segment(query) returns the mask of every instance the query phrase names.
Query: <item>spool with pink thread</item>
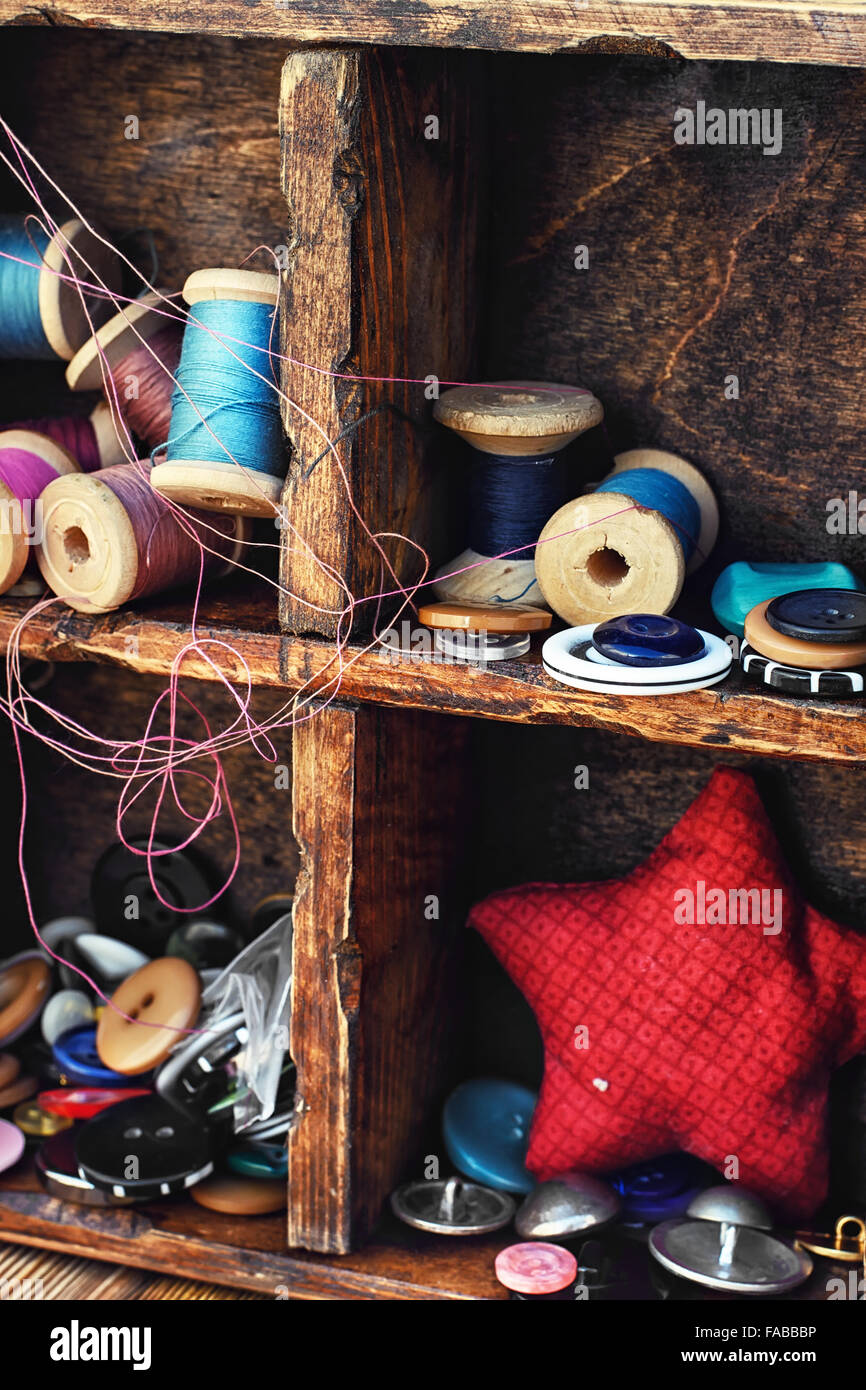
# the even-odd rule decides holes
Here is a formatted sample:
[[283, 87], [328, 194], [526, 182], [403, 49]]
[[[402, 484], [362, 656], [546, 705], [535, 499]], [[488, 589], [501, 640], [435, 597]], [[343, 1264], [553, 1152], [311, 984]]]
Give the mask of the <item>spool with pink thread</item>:
[[206, 582], [225, 575], [240, 557], [250, 524], [240, 515], [185, 512], [180, 519], [175, 508], [151, 488], [149, 463], [127, 463], [94, 473], [57, 478], [48, 485], [42, 499], [42, 542], [37, 548], [37, 560], [46, 584], [71, 607], [81, 612], [110, 612], [123, 604], [198, 580], [201, 572]]
[[41, 587], [35, 576], [22, 583], [28, 561], [42, 535], [42, 512], [41, 495], [47, 486], [61, 477], [78, 473], [79, 465], [69, 452], [54, 440], [43, 434], [23, 429], [11, 429], [0, 432], [0, 594], [20, 585], [20, 592], [32, 593]]
[[127, 461], [122, 442], [115, 427], [108, 403], [104, 400], [97, 403], [89, 415], [52, 417], [19, 421], [9, 425], [9, 429], [26, 430], [46, 435], [67, 450], [77, 462], [82, 472], [92, 472]]
[[124, 435], [123, 427], [150, 450], [167, 441], [171, 416], [171, 398], [180, 357], [184, 326], [182, 317], [173, 317], [173, 308], [158, 295], [151, 293], [125, 306], [89, 339], [70, 362], [66, 372], [67, 384], [75, 391], [103, 389], [112, 414], [116, 434]]

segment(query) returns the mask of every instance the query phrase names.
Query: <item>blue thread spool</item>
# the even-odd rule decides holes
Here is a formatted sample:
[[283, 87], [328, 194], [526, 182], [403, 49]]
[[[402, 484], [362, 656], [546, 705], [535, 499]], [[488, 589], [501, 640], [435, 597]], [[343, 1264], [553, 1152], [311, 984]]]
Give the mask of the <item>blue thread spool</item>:
[[194, 311], [186, 328], [177, 379], [180, 387], [173, 395], [171, 427], [163, 461], [155, 466], [150, 478], [155, 489], [170, 500], [209, 511], [228, 511], [272, 518], [281, 493], [287, 468], [278, 394], [274, 388], [271, 353], [280, 351], [276, 320], [279, 280], [276, 275], [224, 269], [196, 271], [184, 284], [183, 295]]
[[545, 601], [536, 581], [534, 555], [539, 533], [552, 512], [559, 508], [573, 489], [567, 464], [559, 452], [583, 432], [602, 421], [602, 405], [587, 390], [550, 383], [513, 382], [500, 384], [458, 387], [444, 393], [434, 408], [434, 418], [461, 436], [477, 452], [469, 489], [468, 548], [437, 572], [435, 588], [439, 599], [464, 603], [501, 604], [522, 603], [544, 608]]
[[710, 553], [718, 535], [719, 516], [714, 493], [703, 476], [691, 463], [657, 449], [636, 449], [617, 456], [613, 472], [591, 493], [571, 500], [550, 518], [540, 537], [535, 559], [538, 582], [548, 604], [569, 623], [576, 626], [633, 613], [667, 614], [678, 598], [686, 575], [698, 567]]
[[87, 314], [78, 289], [70, 280], [74, 277], [93, 285], [102, 282], [113, 295], [120, 291], [120, 262], [112, 250], [92, 235], [78, 218], [66, 222], [50, 237], [34, 217], [0, 216], [0, 359], [70, 360], [91, 333], [87, 312], [97, 327], [106, 318], [112, 307], [110, 299], [95, 295], [86, 295]]

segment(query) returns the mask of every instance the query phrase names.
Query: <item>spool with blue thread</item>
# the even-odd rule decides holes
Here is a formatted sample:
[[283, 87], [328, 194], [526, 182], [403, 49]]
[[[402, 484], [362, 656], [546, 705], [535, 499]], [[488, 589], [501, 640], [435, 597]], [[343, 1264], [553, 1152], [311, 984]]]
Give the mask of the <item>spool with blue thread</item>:
[[604, 412], [596, 397], [582, 388], [551, 383], [520, 381], [459, 387], [444, 392], [434, 408], [434, 418], [463, 438], [475, 452], [469, 490], [468, 548], [439, 570], [434, 581], [439, 599], [464, 603], [529, 604], [542, 608], [546, 606], [535, 576], [535, 546], [542, 528], [552, 512], [562, 505], [573, 489], [568, 462], [560, 452], [578, 436], [601, 421]]
[[697, 468], [677, 456], [656, 449], [635, 449], [617, 456], [613, 471], [594, 491], [566, 503], [550, 519], [540, 535], [536, 556], [536, 574], [546, 602], [567, 622], [576, 626], [633, 613], [667, 614], [677, 600], [686, 576], [706, 560], [718, 536], [719, 514], [713, 490]]
[[110, 294], [117, 294], [121, 284], [120, 261], [112, 249], [98, 238], [77, 218], [65, 222], [50, 236], [36, 217], [21, 215], [0, 215], [0, 358], [16, 360], [70, 360], [92, 331], [91, 322], [98, 327], [112, 310], [111, 300], [101, 291], [85, 292], [84, 303], [75, 278], [94, 286], [104, 285]]
[[150, 478], [155, 489], [169, 500], [208, 511], [228, 511], [272, 518], [287, 473], [287, 459], [271, 353], [280, 351], [277, 327], [278, 276], [259, 272], [215, 269], [195, 272], [184, 284], [183, 295], [192, 310], [185, 332], [172, 405], [171, 426], [162, 461], [157, 461]]

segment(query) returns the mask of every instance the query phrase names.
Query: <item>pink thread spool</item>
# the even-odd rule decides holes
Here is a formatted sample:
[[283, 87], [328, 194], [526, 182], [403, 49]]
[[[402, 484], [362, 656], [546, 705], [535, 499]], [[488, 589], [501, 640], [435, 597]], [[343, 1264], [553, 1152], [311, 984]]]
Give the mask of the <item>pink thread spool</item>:
[[203, 563], [198, 536], [205, 547], [203, 570], [206, 580], [227, 574], [239, 557], [248, 533], [246, 518], [231, 514], [217, 516], [192, 512], [184, 518], [191, 523], [196, 535], [190, 535], [171, 507], [149, 484], [150, 464], [125, 464], [95, 473], [60, 478], [49, 484], [42, 500], [42, 544], [36, 548], [38, 564], [47, 585], [72, 608], [84, 612], [107, 612], [134, 600], [197, 581]]
[[99, 401], [89, 416], [67, 417], [51, 417], [17, 422], [8, 428], [12, 429], [27, 430], [46, 435], [67, 450], [77, 462], [82, 472], [91, 472], [127, 461], [121, 441], [115, 428], [110, 409], [106, 401]]
[[[0, 593], [5, 593], [21, 581], [29, 558], [41, 536], [42, 520], [41, 494], [52, 481], [79, 472], [78, 464], [68, 451], [46, 435], [23, 429], [11, 429], [0, 432]], [[21, 592], [36, 593], [41, 587], [35, 575], [22, 585]]]
[[[174, 378], [179, 363], [183, 334], [183, 321], [172, 317], [171, 307], [155, 294], [149, 294], [126, 306], [103, 326], [76, 354], [67, 369], [66, 380], [72, 390], [105, 390], [109, 406], [118, 409], [127, 429], [151, 450], [168, 439]], [[114, 423], [115, 434], [122, 434], [121, 425]], [[105, 383], [104, 371], [109, 373], [112, 382]]]

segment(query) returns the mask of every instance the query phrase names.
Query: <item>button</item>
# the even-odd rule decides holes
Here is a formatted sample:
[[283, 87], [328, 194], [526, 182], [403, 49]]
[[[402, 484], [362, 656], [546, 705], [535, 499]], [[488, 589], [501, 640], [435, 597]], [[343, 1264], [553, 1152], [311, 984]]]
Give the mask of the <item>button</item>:
[[5, 1110], [17, 1105], [21, 1102], [27, 1100], [38, 1091], [38, 1082], [35, 1077], [28, 1075], [23, 1076], [19, 1075], [12, 1083], [0, 1091], [0, 1110]]
[[729, 565], [721, 572], [713, 587], [711, 599], [713, 611], [723, 631], [742, 638], [745, 615], [759, 603], [799, 589], [830, 589], [859, 590], [863, 586], [852, 571], [840, 563], [830, 562], [797, 564], [772, 562], [754, 563], [740, 561]]
[[239, 1010], [213, 1022], [209, 1019], [201, 1030], [183, 1040], [160, 1067], [155, 1080], [157, 1092], [166, 1102], [182, 1111], [208, 1112], [212, 1114], [225, 1109], [225, 1119], [230, 1120], [230, 1112], [224, 1104], [228, 1082], [227, 1065], [249, 1041], [243, 1011]]
[[538, 1184], [526, 1198], [518, 1211], [515, 1224], [518, 1234], [525, 1239], [554, 1240], [604, 1225], [617, 1217], [622, 1204], [620, 1196], [612, 1186], [589, 1174], [572, 1172]]
[[649, 1235], [649, 1248], [654, 1257], [668, 1270], [681, 1278], [730, 1293], [775, 1294], [785, 1293], [805, 1282], [812, 1272], [813, 1262], [805, 1251], [765, 1231], [704, 1220], [675, 1219], [655, 1226]]
[[75, 947], [89, 973], [97, 975], [106, 988], [114, 989], [134, 972], [149, 963], [150, 957], [128, 943], [100, 934], [81, 934], [75, 940]]
[[49, 1113], [39, 1104], [38, 1097], [36, 1101], [28, 1100], [18, 1105], [13, 1114], [13, 1121], [26, 1136], [31, 1137], [46, 1138], [71, 1127], [72, 1120], [59, 1115]]
[[687, 1211], [689, 1217], [715, 1222], [771, 1230], [773, 1224], [772, 1217], [765, 1203], [757, 1196], [736, 1183], [726, 1183], [707, 1188], [697, 1195], [690, 1204]]
[[253, 910], [251, 917], [249, 935], [251, 939], [255, 939], [262, 934], [277, 921], [292, 912], [293, 900], [291, 895], [276, 893], [267, 896], [259, 901]]
[[19, 1075], [21, 1068], [21, 1064], [18, 1058], [11, 1054], [5, 1053], [0, 1053], [0, 1090], [4, 1089], [12, 1083]]
[[[866, 664], [866, 642], [821, 640], [809, 640], [785, 634], [772, 627], [767, 618], [768, 603], [762, 603], [753, 608], [746, 616], [744, 624], [745, 638], [749, 645], [763, 656], [787, 666], [818, 670], [848, 670]], [[861, 596], [848, 594], [849, 599]]]
[[182, 958], [199, 971], [216, 967], [222, 968], [228, 965], [244, 947], [244, 941], [238, 932], [223, 924], [202, 919], [196, 919], [176, 928], [169, 938], [165, 951], [166, 956]]
[[76, 1153], [81, 1174], [98, 1188], [139, 1200], [150, 1200], [181, 1191], [209, 1175], [213, 1167], [213, 1136], [200, 1119], [189, 1120], [154, 1094], [112, 1106], [84, 1123], [76, 1136]]
[[705, 654], [705, 644], [702, 636], [696, 629], [671, 617], [648, 614], [636, 614], [623, 616], [596, 625], [592, 635], [592, 642], [597, 651], [611, 660], [628, 666], [649, 667], [680, 665], [697, 660]]
[[288, 1171], [288, 1157], [285, 1143], [271, 1143], [262, 1141], [239, 1146], [227, 1155], [226, 1164], [231, 1172], [244, 1176], [271, 1178], [286, 1178]]
[[14, 1124], [5, 1120], [0, 1120], [0, 1172], [4, 1172], [14, 1166], [20, 1159], [24, 1152], [25, 1146], [25, 1137], [22, 1131]]
[[462, 1083], [448, 1098], [443, 1113], [443, 1133], [448, 1154], [453, 1164], [468, 1177], [487, 1186], [508, 1191], [526, 1193], [536, 1184], [524, 1166], [530, 1126], [537, 1099], [536, 1094], [521, 1085], [504, 1080], [483, 1078]]
[[151, 870], [160, 892], [157, 897], [149, 876], [147, 859], [143, 853], [132, 853], [147, 850], [148, 838], [130, 840], [131, 850], [119, 843], [110, 847], [97, 862], [91, 879], [91, 895], [98, 928], [105, 933], [117, 936], [153, 957], [160, 955], [171, 932], [187, 919], [178, 909], [195, 909], [209, 900], [213, 894], [207, 876], [189, 851], [173, 851], [164, 842], [152, 842]]
[[38, 1016], [48, 996], [50, 987], [50, 969], [39, 952], [27, 952], [13, 958], [0, 967], [0, 1043], [9, 1043], [25, 1032]]
[[542, 648], [542, 660], [546, 673], [562, 684], [593, 693], [632, 695], [643, 697], [690, 691], [716, 684], [728, 674], [732, 661], [731, 648], [720, 638], [703, 630], [697, 630], [704, 643], [705, 652], [696, 658], [670, 665], [636, 667], [614, 660], [595, 649], [594, 636], [599, 624], [586, 624], [558, 632], [546, 640]]
[[58, 1038], [53, 1047], [54, 1062], [67, 1084], [83, 1086], [125, 1087], [126, 1081], [123, 1075], [103, 1065], [97, 1050], [97, 1028], [93, 1025], [87, 1025], [69, 1031]]
[[35, 1156], [34, 1163], [37, 1176], [43, 1188], [51, 1195], [61, 1200], [89, 1206], [129, 1206], [129, 1199], [119, 1198], [97, 1188], [79, 1174], [75, 1148], [75, 1131], [71, 1128], [52, 1137], [42, 1144]]
[[40, 1022], [42, 1036], [51, 1047], [64, 1034], [80, 1028], [89, 1026], [94, 1020], [94, 1007], [90, 999], [81, 990], [65, 989], [59, 991], [50, 998], [44, 1008]]
[[435, 1233], [470, 1236], [494, 1231], [508, 1224], [514, 1218], [515, 1202], [505, 1193], [453, 1177], [446, 1180], [421, 1180], [407, 1183], [391, 1194], [391, 1207], [397, 1217], [414, 1228]]
[[508, 1246], [495, 1256], [495, 1273], [500, 1282], [511, 1291], [531, 1296], [543, 1296], [563, 1291], [573, 1284], [577, 1275], [577, 1261], [571, 1252], [558, 1245], [541, 1242], [531, 1242]]
[[494, 633], [519, 633], [548, 630], [552, 622], [552, 614], [548, 609], [526, 604], [488, 604], [452, 601], [423, 604], [419, 606], [418, 615], [420, 623], [430, 627], [468, 631], [484, 631]]
[[90, 1118], [111, 1106], [130, 1099], [150, 1094], [149, 1090], [128, 1088], [63, 1088], [40, 1093], [37, 1098], [38, 1103], [46, 1112], [61, 1117], [67, 1117], [71, 1120]]
[[285, 1180], [269, 1180], [229, 1175], [219, 1175], [211, 1177], [191, 1188], [190, 1195], [200, 1206], [223, 1213], [242, 1216], [262, 1215], [279, 1211], [287, 1206], [288, 1189]]
[[771, 627], [783, 635], [810, 642], [840, 644], [866, 644], [866, 593], [842, 589], [802, 589], [773, 598], [766, 607], [766, 618]]
[[708, 1184], [717, 1181], [717, 1176], [709, 1166], [687, 1154], [673, 1153], [649, 1161], [638, 1163], [611, 1175], [610, 1180], [624, 1198], [623, 1220], [650, 1222], [661, 1221], [685, 1214], [691, 1201]]
[[[86, 933], [92, 933], [96, 930], [95, 923], [89, 918], [73, 916], [53, 919], [39, 928], [39, 934], [46, 947], [62, 957], [67, 953], [62, 949], [62, 943], [73, 940], [79, 935]], [[40, 952], [50, 962], [54, 961], [48, 950]]]
[[773, 689], [803, 698], [820, 699], [844, 699], [863, 696], [866, 691], [866, 666], [847, 670], [815, 670], [784, 665], [761, 655], [745, 641], [740, 646], [740, 659], [744, 676], [750, 681], [761, 683]]
[[197, 973], [187, 962], [177, 958], [165, 957], [146, 965], [129, 977], [117, 990], [101, 1016], [97, 1032], [97, 1050], [104, 1065], [127, 1075], [139, 1075], [159, 1065], [177, 1043], [184, 1040], [184, 1031], [193, 1028], [199, 1013], [201, 990]]

